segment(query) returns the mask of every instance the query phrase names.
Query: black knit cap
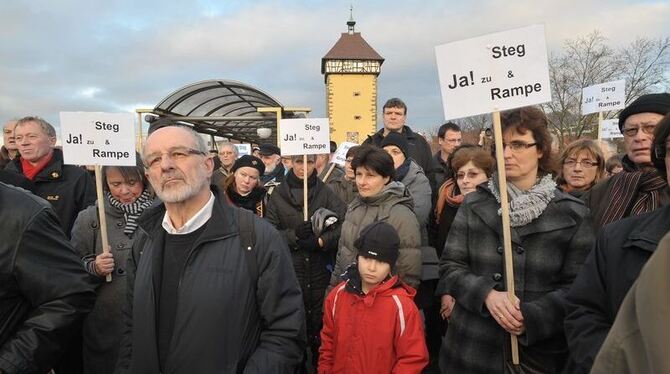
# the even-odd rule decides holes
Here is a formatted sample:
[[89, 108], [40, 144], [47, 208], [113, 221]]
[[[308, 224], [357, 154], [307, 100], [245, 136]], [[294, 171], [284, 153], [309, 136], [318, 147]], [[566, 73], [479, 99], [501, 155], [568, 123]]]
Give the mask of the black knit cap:
[[269, 156], [274, 154], [281, 155], [281, 152], [279, 147], [275, 145], [271, 144], [261, 144], [259, 147], [259, 154], [265, 156]]
[[383, 139], [381, 143], [381, 148], [384, 148], [385, 146], [392, 145], [397, 146], [403, 153], [407, 158], [408, 152], [408, 143], [406, 139], [402, 134], [395, 132], [391, 132], [386, 135]]
[[265, 171], [265, 166], [261, 159], [251, 155], [244, 155], [236, 160], [232, 168], [233, 173], [238, 169], [242, 167], [249, 167], [257, 169], [259, 171], [259, 175], [263, 175]]
[[382, 221], [376, 221], [365, 227], [361, 232], [359, 238], [353, 243], [357, 250], [357, 255], [378, 260], [390, 264], [394, 269], [399, 253], [400, 239], [394, 227], [387, 223]]
[[658, 93], [656, 94], [652, 94], [642, 95], [627, 106], [619, 115], [619, 119], [618, 126], [622, 134], [624, 125], [627, 118], [632, 115], [642, 113], [655, 113], [665, 115], [670, 112], [670, 93]]

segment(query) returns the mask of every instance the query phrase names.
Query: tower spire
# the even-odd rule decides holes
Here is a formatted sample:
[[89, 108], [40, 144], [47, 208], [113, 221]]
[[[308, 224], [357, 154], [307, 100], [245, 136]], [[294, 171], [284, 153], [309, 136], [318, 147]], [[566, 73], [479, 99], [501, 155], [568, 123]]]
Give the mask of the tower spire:
[[354, 32], [354, 28], [356, 23], [353, 17], [353, 4], [351, 4], [350, 9], [350, 18], [347, 23], [348, 28], [348, 32], [349, 34], [353, 34]]

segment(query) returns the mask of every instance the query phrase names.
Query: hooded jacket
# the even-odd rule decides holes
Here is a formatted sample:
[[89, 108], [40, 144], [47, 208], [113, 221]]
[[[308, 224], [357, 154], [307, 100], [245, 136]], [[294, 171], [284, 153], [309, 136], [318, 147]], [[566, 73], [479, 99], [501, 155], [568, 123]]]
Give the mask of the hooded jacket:
[[431, 208], [431, 189], [429, 181], [421, 167], [415, 162], [410, 160], [408, 172], [400, 182], [402, 182], [408, 190], [414, 202], [414, 211], [421, 229], [422, 242], [421, 244], [425, 246], [428, 245], [428, 236], [427, 229]]
[[357, 186], [355, 180], [347, 180], [344, 174], [339, 179], [333, 179], [328, 185], [343, 202], [348, 206], [354, 199], [358, 194]]
[[346, 268], [355, 260], [356, 249], [353, 243], [359, 236], [362, 229], [375, 221], [386, 221], [396, 229], [400, 238], [400, 244], [399, 255], [396, 266], [400, 280], [415, 288], [419, 286], [422, 268], [420, 227], [413, 209], [414, 205], [413, 200], [402, 183], [393, 181], [385, 186], [379, 194], [369, 197], [357, 196], [349, 205], [342, 227], [335, 267], [329, 284], [333, 287], [342, 281], [341, 276]]
[[318, 373], [323, 374], [364, 374], [385, 374], [390, 373], [405, 374], [420, 373], [428, 363], [428, 353], [425, 342], [422, 318], [412, 300], [416, 291], [403, 283], [395, 276], [380, 284], [365, 294], [361, 291], [361, 281], [355, 265], [348, 272], [353, 272], [350, 279], [340, 284], [330, 292], [325, 302], [324, 313], [324, 324], [321, 334], [322, 345], [320, 349]]

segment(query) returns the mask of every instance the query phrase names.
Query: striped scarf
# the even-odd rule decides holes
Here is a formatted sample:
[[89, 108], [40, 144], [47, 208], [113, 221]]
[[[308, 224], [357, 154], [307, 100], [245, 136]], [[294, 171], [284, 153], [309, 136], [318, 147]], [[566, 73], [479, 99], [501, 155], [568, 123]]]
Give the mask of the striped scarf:
[[124, 217], [127, 225], [124, 228], [124, 234], [131, 238], [138, 225], [137, 220], [143, 211], [145, 209], [151, 205], [153, 201], [150, 194], [146, 188], [142, 193], [133, 203], [125, 204], [119, 201], [112, 196], [110, 192], [106, 192], [106, 196], [111, 206], [112, 206], [124, 213]]
[[610, 203], [603, 214], [600, 221], [601, 227], [609, 223], [617, 221], [628, 216], [633, 216], [652, 211], [660, 206], [662, 189], [667, 186], [667, 182], [656, 169], [645, 169], [645, 170], [633, 172], [623, 172], [613, 177], [613, 185], [609, 200]]

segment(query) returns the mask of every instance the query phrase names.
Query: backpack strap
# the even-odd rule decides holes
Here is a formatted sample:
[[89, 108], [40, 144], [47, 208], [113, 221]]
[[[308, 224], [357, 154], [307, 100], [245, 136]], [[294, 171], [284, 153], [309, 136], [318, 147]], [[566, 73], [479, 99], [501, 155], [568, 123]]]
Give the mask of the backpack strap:
[[255, 234], [254, 215], [250, 212], [245, 211], [244, 209], [238, 208], [238, 218], [240, 242], [242, 250], [245, 255], [249, 274], [256, 284], [258, 277], [258, 272], [256, 258], [255, 254], [252, 251], [255, 244]]

